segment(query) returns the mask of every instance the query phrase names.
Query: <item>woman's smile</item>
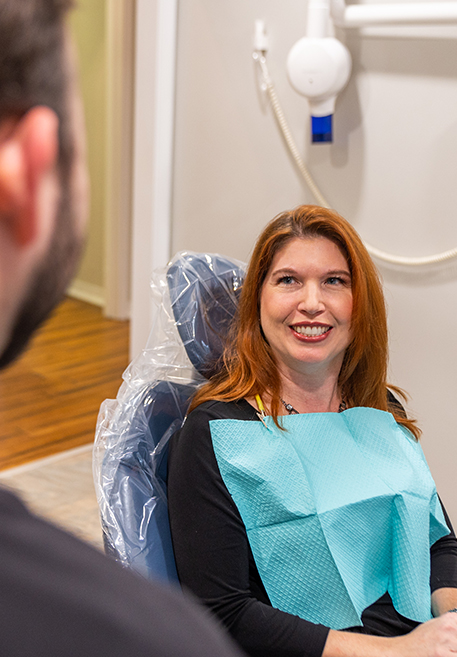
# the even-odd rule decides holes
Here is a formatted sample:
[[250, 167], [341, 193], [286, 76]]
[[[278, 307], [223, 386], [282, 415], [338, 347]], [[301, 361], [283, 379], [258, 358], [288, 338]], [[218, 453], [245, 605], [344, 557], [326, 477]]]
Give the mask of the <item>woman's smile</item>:
[[312, 342], [321, 341], [327, 338], [332, 327], [327, 325], [306, 323], [307, 324], [302, 324], [290, 326], [291, 330], [298, 334], [299, 338], [307, 342], [310, 341]]
[[339, 371], [347, 348], [351, 341], [352, 295], [350, 269], [343, 254], [335, 243], [324, 237], [293, 238], [276, 254], [262, 287], [260, 306], [260, 317], [263, 333], [274, 354], [280, 369], [287, 368], [304, 373], [317, 368]]

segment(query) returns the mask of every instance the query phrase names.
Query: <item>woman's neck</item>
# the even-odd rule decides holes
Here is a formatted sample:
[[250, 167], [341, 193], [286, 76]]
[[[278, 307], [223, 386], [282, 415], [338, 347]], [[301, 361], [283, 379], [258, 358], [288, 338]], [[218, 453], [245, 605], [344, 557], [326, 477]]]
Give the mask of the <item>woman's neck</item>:
[[325, 412], [337, 412], [342, 401], [341, 394], [338, 384], [338, 378], [337, 374], [328, 374], [325, 376], [298, 376], [293, 373], [281, 373], [281, 398], [288, 404], [300, 413]]
[[[281, 398], [286, 404], [290, 404], [299, 413], [338, 412], [342, 399], [337, 386], [330, 388], [325, 387], [318, 389], [311, 389], [305, 390], [302, 388], [295, 389], [290, 386], [284, 386], [281, 394]], [[283, 410], [287, 413], [286, 409]]]
[[[284, 406], [289, 404], [293, 409], [299, 413], [308, 413], [339, 412], [341, 401], [343, 401], [336, 381], [331, 386], [329, 381], [318, 387], [308, 387], [296, 386], [287, 381], [283, 381], [281, 394], [281, 398], [285, 404], [280, 406], [279, 415], [286, 415], [290, 412]], [[264, 392], [261, 399], [263, 405], [267, 413], [270, 414], [271, 396]], [[258, 410], [258, 404], [255, 397], [249, 397], [245, 400]]]

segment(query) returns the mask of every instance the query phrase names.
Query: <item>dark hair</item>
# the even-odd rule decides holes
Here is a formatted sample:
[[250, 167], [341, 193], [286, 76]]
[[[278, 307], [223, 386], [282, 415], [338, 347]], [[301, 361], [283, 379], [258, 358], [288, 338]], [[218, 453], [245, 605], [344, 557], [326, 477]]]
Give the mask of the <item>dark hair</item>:
[[73, 157], [73, 150], [68, 105], [68, 82], [67, 59], [64, 55], [65, 45], [65, 29], [64, 16], [73, 5], [73, 0], [0, 0], [0, 121], [10, 117], [23, 117], [33, 106], [44, 105], [54, 110], [59, 118], [59, 168], [62, 178], [66, 181]]
[[15, 317], [9, 340], [0, 355], [0, 368], [4, 367], [20, 354], [33, 332], [61, 299], [79, 258], [82, 246], [82, 237], [78, 233], [75, 220], [75, 201], [72, 197], [71, 177], [75, 154], [75, 142], [72, 113], [70, 109], [72, 76], [64, 16], [73, 5], [72, 0], [0, 0], [0, 122], [9, 119], [20, 119], [33, 107], [44, 105], [55, 111], [59, 120], [59, 147], [57, 165], [60, 187], [60, 198], [56, 216], [56, 223], [47, 254], [36, 266]]
[[[421, 434], [414, 421], [406, 419], [400, 405], [387, 400], [387, 382], [388, 338], [386, 312], [383, 292], [377, 271], [367, 251], [355, 229], [342, 217], [334, 211], [317, 206], [303, 205], [293, 210], [280, 214], [268, 224], [257, 241], [243, 286], [235, 335], [224, 354], [224, 367], [220, 373], [198, 391], [193, 400], [191, 409], [208, 399], [234, 400], [268, 392], [271, 396], [271, 412], [276, 423], [279, 412], [281, 388], [279, 372], [272, 352], [262, 333], [260, 323], [260, 297], [262, 286], [276, 254], [290, 241], [295, 238], [325, 237], [337, 245], [346, 259], [351, 274], [353, 303], [351, 326], [353, 338], [346, 351], [339, 377], [339, 384], [344, 399], [348, 406], [366, 406], [391, 411], [397, 421], [405, 426], [417, 437]], [[398, 393], [404, 396], [400, 389], [390, 386]]]

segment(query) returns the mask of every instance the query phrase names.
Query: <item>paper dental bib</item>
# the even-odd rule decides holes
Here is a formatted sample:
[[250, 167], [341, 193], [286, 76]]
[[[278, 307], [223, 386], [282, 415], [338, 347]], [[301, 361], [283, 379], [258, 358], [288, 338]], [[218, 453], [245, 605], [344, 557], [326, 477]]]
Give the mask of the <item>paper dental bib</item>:
[[293, 415], [282, 418], [286, 431], [280, 431], [270, 418], [266, 418], [268, 428], [256, 421], [214, 420], [210, 422], [212, 441], [222, 477], [240, 512], [259, 573], [273, 606], [311, 621], [339, 629], [361, 625], [361, 612], [388, 591], [399, 614], [420, 622], [430, 619], [430, 545], [449, 532], [443, 516], [434, 483], [420, 447], [395, 421], [391, 414], [370, 408], [353, 408], [343, 412]]

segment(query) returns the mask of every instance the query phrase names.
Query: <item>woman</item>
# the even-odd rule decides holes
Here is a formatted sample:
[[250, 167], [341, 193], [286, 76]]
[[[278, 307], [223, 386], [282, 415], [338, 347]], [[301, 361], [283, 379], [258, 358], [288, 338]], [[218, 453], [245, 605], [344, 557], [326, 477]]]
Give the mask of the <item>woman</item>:
[[419, 430], [387, 387], [387, 328], [383, 294], [375, 268], [354, 228], [334, 212], [314, 206], [303, 206], [274, 218], [259, 237], [243, 287], [235, 336], [225, 352], [222, 370], [197, 392], [182, 430], [172, 441], [169, 460], [169, 511], [179, 579], [211, 608], [249, 655], [374, 657], [380, 655], [427, 657], [457, 653], [457, 613], [448, 613], [457, 607], [457, 542], [437, 500], [435, 488], [418, 447]]

